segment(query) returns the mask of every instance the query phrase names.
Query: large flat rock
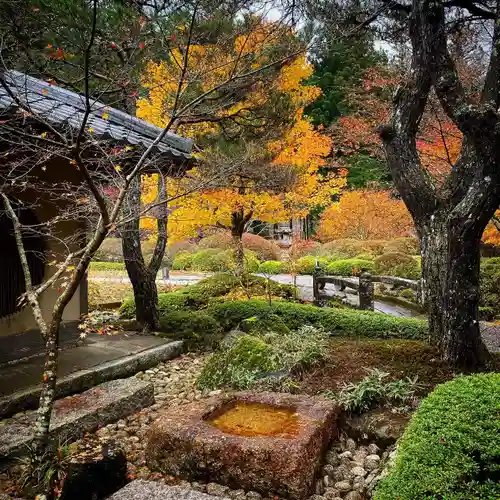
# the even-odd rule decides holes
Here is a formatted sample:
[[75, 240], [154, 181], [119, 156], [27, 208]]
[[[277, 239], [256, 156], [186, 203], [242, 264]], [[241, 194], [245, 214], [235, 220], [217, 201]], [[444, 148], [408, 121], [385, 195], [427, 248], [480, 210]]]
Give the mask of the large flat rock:
[[[80, 394], [55, 401], [53, 410], [50, 431], [50, 437], [64, 442], [78, 439], [88, 432], [94, 431], [98, 428], [134, 413], [154, 403], [154, 388], [152, 384], [133, 377], [125, 379], [113, 380], [99, 385]], [[17, 415], [0, 423], [0, 460], [26, 453], [33, 438], [33, 432], [36, 419], [36, 411]]]
[[226, 485], [232, 488], [258, 491], [265, 496], [277, 495], [296, 500], [301, 500], [312, 494], [323, 455], [330, 441], [337, 433], [338, 406], [324, 398], [290, 394], [241, 392], [191, 403], [180, 408], [168, 409], [151, 427], [146, 452], [147, 463], [151, 469], [193, 480], [212, 481]]
[[108, 498], [108, 500], [231, 500], [227, 497], [213, 496], [191, 489], [186, 489], [181, 487], [164, 485], [164, 484], [151, 481], [135, 480]]

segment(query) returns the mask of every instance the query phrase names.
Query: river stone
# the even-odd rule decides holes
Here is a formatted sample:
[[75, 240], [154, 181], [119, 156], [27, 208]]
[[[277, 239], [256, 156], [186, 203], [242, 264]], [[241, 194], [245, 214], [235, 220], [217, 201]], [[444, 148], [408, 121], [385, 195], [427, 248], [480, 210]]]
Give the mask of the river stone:
[[374, 455], [369, 455], [365, 458], [364, 465], [365, 469], [369, 471], [371, 471], [379, 467], [380, 463], [380, 458], [378, 455], [372, 454]]
[[[325, 398], [267, 392], [241, 392], [232, 394], [222, 394], [212, 398], [192, 402], [180, 408], [167, 409], [151, 427], [146, 448], [147, 463], [152, 470], [193, 480], [213, 481], [235, 488], [257, 491], [265, 496], [277, 495], [293, 499], [301, 500], [314, 493], [317, 473], [321, 471], [321, 459], [332, 437], [337, 435], [338, 406]], [[232, 407], [237, 403], [261, 404], [295, 411], [300, 423], [298, 433], [294, 436], [259, 436], [251, 437], [226, 433], [214, 426], [210, 421]]]
[[193, 489], [188, 489], [176, 486], [170, 486], [160, 483], [151, 481], [135, 480], [107, 499], [110, 500], [230, 500], [229, 497], [215, 497]]

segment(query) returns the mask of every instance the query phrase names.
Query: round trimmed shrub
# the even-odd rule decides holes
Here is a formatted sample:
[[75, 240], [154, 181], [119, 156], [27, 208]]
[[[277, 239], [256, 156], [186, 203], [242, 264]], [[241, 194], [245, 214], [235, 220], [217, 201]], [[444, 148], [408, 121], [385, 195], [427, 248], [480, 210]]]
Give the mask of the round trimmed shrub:
[[192, 263], [194, 254], [187, 251], [182, 251], [177, 254], [174, 259], [172, 265], [172, 270], [186, 270], [191, 268]]
[[195, 271], [217, 272], [229, 270], [230, 262], [229, 255], [226, 251], [222, 251], [218, 249], [205, 249], [197, 252], [192, 256], [191, 269]]
[[188, 347], [193, 346], [203, 346], [207, 347], [212, 346], [222, 337], [222, 329], [219, 323], [211, 316], [203, 312], [197, 311], [172, 311], [161, 316], [160, 321], [159, 331], [169, 337], [187, 341]]
[[412, 302], [416, 302], [416, 296], [415, 292], [411, 289], [407, 288], [409, 289], [404, 289], [399, 292], [399, 295], [400, 297]]
[[343, 259], [330, 262], [326, 268], [326, 273], [331, 275], [348, 276], [358, 276], [362, 271], [366, 271], [373, 272], [374, 268], [374, 262], [370, 260], [354, 259]]
[[419, 242], [417, 238], [409, 237], [400, 237], [402, 238], [397, 238], [391, 241], [387, 242], [383, 249], [383, 253], [387, 253], [398, 252], [403, 253], [409, 255], [416, 255], [420, 253], [420, 247]]
[[388, 476], [382, 479], [375, 493], [374, 500], [412, 500], [416, 499], [477, 500], [500, 499], [500, 373], [490, 373], [460, 377], [439, 386], [424, 400], [414, 415], [398, 445], [398, 453]]
[[500, 257], [482, 259], [481, 264], [480, 287], [480, 313], [482, 318], [486, 320], [491, 320], [500, 317]]
[[321, 255], [328, 256], [332, 256], [343, 259], [352, 258], [360, 254], [366, 254], [372, 256], [377, 256], [383, 254], [383, 248], [387, 242], [383, 240], [366, 240], [344, 239], [340, 239], [331, 241], [322, 245]]
[[[270, 260], [278, 260], [281, 252], [279, 247], [272, 241], [266, 239], [261, 236], [250, 233], [244, 233], [242, 239], [243, 245], [245, 249], [254, 252], [259, 260], [263, 261]], [[214, 249], [231, 250], [234, 246], [230, 231], [220, 231], [210, 236], [204, 238], [200, 241], [199, 246], [200, 249], [206, 249], [210, 248]]]
[[298, 259], [290, 265], [290, 270], [294, 271], [298, 274], [303, 275], [313, 275], [316, 271], [316, 262], [322, 270], [327, 266], [327, 260], [323, 258], [319, 258], [312, 256], [305, 256]]
[[398, 252], [394, 252], [390, 253], [387, 253], [376, 258], [374, 262], [376, 266], [374, 270], [378, 275], [393, 276], [411, 279], [419, 279], [421, 274], [418, 262], [414, 257]]
[[266, 261], [261, 263], [258, 270], [259, 273], [264, 274], [271, 275], [284, 274], [288, 272], [288, 265], [284, 262], [269, 260], [271, 261]]

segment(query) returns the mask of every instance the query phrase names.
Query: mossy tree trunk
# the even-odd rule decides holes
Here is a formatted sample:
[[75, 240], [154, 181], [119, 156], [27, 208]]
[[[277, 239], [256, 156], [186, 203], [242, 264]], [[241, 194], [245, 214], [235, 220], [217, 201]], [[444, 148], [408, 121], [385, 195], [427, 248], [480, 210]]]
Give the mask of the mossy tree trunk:
[[[388, 164], [396, 186], [413, 218], [421, 240], [423, 277], [423, 290], [428, 308], [431, 339], [441, 350], [443, 358], [461, 369], [472, 370], [484, 369], [488, 353], [481, 339], [478, 318], [479, 282], [479, 246], [482, 233], [500, 203], [500, 117], [497, 111], [500, 104], [500, 76], [497, 57], [500, 49], [500, 8], [496, 15], [490, 63], [479, 103], [472, 103], [463, 88], [454, 62], [449, 53], [448, 34], [443, 2], [439, 0], [413, 0], [409, 17], [409, 33], [413, 49], [411, 70], [405, 84], [400, 86], [394, 97], [393, 111], [390, 123], [379, 127], [379, 132], [384, 144]], [[416, 143], [417, 134], [431, 91], [435, 92], [445, 113], [463, 135], [462, 150], [447, 179], [437, 189], [421, 162]]]

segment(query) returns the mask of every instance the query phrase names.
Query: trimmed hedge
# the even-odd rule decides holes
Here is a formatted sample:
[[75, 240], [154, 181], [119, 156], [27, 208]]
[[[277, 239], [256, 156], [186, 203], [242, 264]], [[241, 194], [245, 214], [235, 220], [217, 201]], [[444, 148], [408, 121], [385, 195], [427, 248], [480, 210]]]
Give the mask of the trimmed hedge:
[[290, 268], [298, 274], [303, 275], [311, 275], [315, 273], [316, 263], [318, 264], [321, 269], [326, 268], [328, 261], [324, 258], [319, 258], [308, 255], [310, 256], [305, 256], [298, 259], [294, 262], [290, 264]]
[[[278, 260], [281, 253], [280, 248], [273, 241], [265, 239], [262, 236], [250, 233], [244, 233], [242, 239], [244, 249], [249, 250], [255, 253], [259, 260], [267, 261], [268, 260]], [[210, 248], [214, 249], [228, 250], [234, 248], [233, 240], [230, 231], [219, 231], [211, 235], [206, 237], [201, 240], [198, 245], [199, 249], [206, 249]]]
[[412, 256], [397, 252], [390, 252], [392, 253], [387, 253], [380, 256], [375, 259], [375, 272], [380, 275], [394, 276], [411, 279], [419, 279], [421, 274], [420, 266], [418, 260]]
[[482, 319], [491, 320], [500, 317], [500, 257], [482, 259], [481, 264], [480, 293], [480, 315]]
[[321, 255], [332, 257], [347, 259], [348, 258], [353, 258], [360, 254], [367, 254], [373, 256], [377, 256], [384, 253], [384, 248], [387, 243], [385, 240], [367, 240], [345, 239], [337, 239], [323, 244], [321, 250]]
[[417, 238], [409, 237], [401, 237], [390, 241], [388, 241], [384, 248], [384, 253], [398, 252], [403, 253], [409, 255], [418, 255], [420, 252], [420, 246], [419, 242]]
[[269, 260], [261, 263], [258, 270], [258, 273], [263, 274], [271, 275], [284, 274], [288, 272], [288, 268], [287, 263], [273, 260]]
[[177, 254], [174, 259], [172, 265], [172, 270], [186, 270], [190, 268], [192, 264], [194, 254], [190, 252], [186, 251], [182, 251]]
[[[188, 270], [206, 272], [227, 272], [233, 270], [235, 266], [234, 261], [234, 254], [233, 250], [222, 250], [214, 248], [208, 248], [206, 249], [197, 251], [196, 253], [180, 252], [175, 258], [172, 265], [172, 270]], [[255, 272], [259, 269], [260, 262], [253, 251], [244, 250], [245, 262], [245, 267], [248, 272]]]
[[500, 373], [491, 373], [460, 377], [439, 386], [425, 399], [413, 417], [398, 446], [398, 454], [389, 475], [381, 481], [374, 496], [375, 500], [443, 499], [448, 500], [500, 499]]
[[307, 324], [318, 327], [322, 327], [333, 334], [357, 337], [380, 338], [428, 339], [428, 333], [427, 322], [418, 319], [397, 317], [375, 312], [361, 311], [349, 309], [318, 308], [314, 306], [282, 301], [275, 301], [270, 304], [260, 300], [247, 300], [212, 304], [207, 310], [221, 325], [224, 330], [230, 330], [236, 327], [241, 321], [254, 316], [262, 316], [274, 314], [281, 318], [287, 327], [293, 330]]
[[[193, 285], [187, 286], [176, 291], [167, 293], [162, 293], [158, 295], [160, 316], [176, 310], [196, 310], [205, 308], [212, 300], [226, 295], [238, 288], [244, 287], [252, 296], [267, 296], [268, 285], [272, 296], [288, 299], [294, 297], [294, 286], [280, 284], [262, 277], [250, 275], [240, 278], [229, 274], [219, 273], [200, 281]], [[123, 301], [120, 311], [121, 315], [126, 318], [135, 318], [135, 305], [133, 297], [128, 297]]]
[[92, 261], [89, 265], [89, 270], [102, 271], [126, 271], [125, 262], [110, 262]]
[[220, 324], [211, 316], [205, 313], [198, 311], [173, 311], [161, 316], [159, 331], [172, 338], [185, 340], [190, 346], [204, 346], [206, 347], [214, 345], [222, 336], [222, 330]]
[[355, 259], [343, 259], [330, 262], [326, 267], [326, 273], [330, 275], [351, 276], [358, 276], [362, 270], [373, 272], [374, 270], [374, 262], [370, 260], [359, 259], [353, 258]]

